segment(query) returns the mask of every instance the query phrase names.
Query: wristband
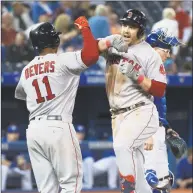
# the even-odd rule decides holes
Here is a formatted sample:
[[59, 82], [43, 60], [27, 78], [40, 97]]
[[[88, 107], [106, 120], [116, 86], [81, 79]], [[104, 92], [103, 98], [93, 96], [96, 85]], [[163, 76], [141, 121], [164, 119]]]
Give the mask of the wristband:
[[106, 43], [105, 41], [107, 48], [111, 47], [111, 42], [108, 40], [106, 40]]

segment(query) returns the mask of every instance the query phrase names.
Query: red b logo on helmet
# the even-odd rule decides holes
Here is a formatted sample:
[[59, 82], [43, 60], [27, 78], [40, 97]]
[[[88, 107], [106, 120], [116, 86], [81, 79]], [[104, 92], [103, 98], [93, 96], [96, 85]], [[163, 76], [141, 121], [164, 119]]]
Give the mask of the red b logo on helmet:
[[128, 14], [128, 18], [131, 18], [133, 14], [134, 13], [130, 12]]

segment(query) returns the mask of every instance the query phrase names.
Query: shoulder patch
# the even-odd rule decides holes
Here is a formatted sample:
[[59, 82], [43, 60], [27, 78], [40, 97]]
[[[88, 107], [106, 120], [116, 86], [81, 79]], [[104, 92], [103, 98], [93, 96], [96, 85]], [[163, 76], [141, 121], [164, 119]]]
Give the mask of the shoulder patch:
[[163, 64], [162, 65], [161, 63], [160, 68], [159, 70], [161, 74], [165, 75], [166, 73], [165, 68]]

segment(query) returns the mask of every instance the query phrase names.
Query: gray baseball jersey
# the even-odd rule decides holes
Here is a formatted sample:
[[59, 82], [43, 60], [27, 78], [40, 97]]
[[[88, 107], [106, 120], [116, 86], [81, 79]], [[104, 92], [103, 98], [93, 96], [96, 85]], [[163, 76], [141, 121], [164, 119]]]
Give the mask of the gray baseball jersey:
[[59, 115], [63, 116], [68, 117], [72, 120], [72, 114], [74, 106], [76, 93], [79, 83], [80, 73], [88, 67], [82, 62], [81, 56], [81, 51], [76, 52], [70, 52], [59, 54], [48, 54], [44, 56], [36, 56], [22, 71], [20, 79], [15, 92], [15, 97], [22, 100], [26, 100], [27, 106], [28, 111], [29, 109], [30, 115], [29, 120], [37, 116], [46, 115]]
[[106, 74], [106, 90], [109, 102], [111, 109], [125, 108], [141, 101], [152, 101], [153, 97], [149, 94], [143, 91], [143, 89], [136, 83], [132, 80], [128, 78], [119, 71], [118, 66], [121, 60], [128, 60], [134, 67], [139, 69], [140, 73], [144, 74], [147, 78], [156, 80], [157, 81], [166, 83], [166, 76], [164, 67], [161, 59], [157, 52], [147, 43], [144, 40], [140, 43], [132, 46], [128, 48], [128, 52], [124, 54], [124, 57], [114, 56], [107, 55], [106, 58], [107, 62], [105, 76]]

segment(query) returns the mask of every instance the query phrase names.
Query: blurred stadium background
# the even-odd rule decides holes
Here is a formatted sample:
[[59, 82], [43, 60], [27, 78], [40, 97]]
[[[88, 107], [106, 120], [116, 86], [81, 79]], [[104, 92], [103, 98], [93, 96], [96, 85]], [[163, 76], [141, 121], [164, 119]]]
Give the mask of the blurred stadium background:
[[[192, 1], [106, 1], [102, 0], [98, 1], [89, 0], [91, 1], [13, 1], [1, 1], [1, 61], [2, 77], [1, 81], [2, 93], [1, 138], [2, 136], [2, 165], [15, 171], [14, 175], [8, 175], [6, 182], [6, 192], [20, 192], [21, 188], [25, 189], [25, 185], [22, 186], [23, 181], [22, 179], [23, 171], [29, 170], [32, 178], [32, 192], [36, 191], [36, 187], [27, 152], [25, 138], [25, 132], [28, 122], [28, 113], [24, 103], [14, 99], [14, 93], [15, 87], [19, 79], [21, 70], [34, 56], [34, 52], [28, 39], [30, 28], [35, 23], [48, 21], [54, 24], [57, 30], [63, 32], [61, 39], [60, 51], [72, 51], [82, 48], [82, 42], [81, 35], [74, 29], [73, 22], [78, 16], [85, 15], [89, 20], [95, 38], [101, 38], [111, 34], [120, 33], [119, 17], [129, 8], [135, 8], [139, 9], [145, 13], [148, 19], [146, 34], [150, 33], [153, 25], [157, 22], [163, 19], [163, 10], [168, 7], [172, 7], [176, 13], [175, 19], [179, 25], [179, 38], [185, 45], [176, 52], [173, 53], [171, 58], [165, 64], [168, 82], [167, 94], [168, 118], [173, 128], [184, 138], [188, 145], [188, 147], [192, 147], [192, 30]], [[92, 152], [93, 158], [96, 161], [101, 159], [103, 155], [103, 151], [112, 148], [110, 139], [111, 135], [111, 129], [109, 107], [105, 92], [103, 68], [104, 60], [99, 60], [97, 64], [87, 70], [81, 75], [80, 84], [76, 99], [73, 124], [78, 125], [83, 125], [85, 128], [85, 142]], [[109, 191], [116, 192], [108, 189], [108, 173], [104, 173], [94, 178], [94, 184], [91, 190], [84, 190], [88, 192], [91, 191], [105, 192]], [[176, 160], [168, 149], [168, 153], [171, 171], [175, 174], [177, 173], [177, 165], [180, 160]], [[171, 192], [182, 193], [191, 191], [178, 189]], [[105, 18], [105, 22], [99, 26], [101, 16]], [[8, 135], [14, 143], [7, 142]], [[119, 187], [117, 178], [117, 188]], [[178, 188], [175, 184], [174, 188]]]

